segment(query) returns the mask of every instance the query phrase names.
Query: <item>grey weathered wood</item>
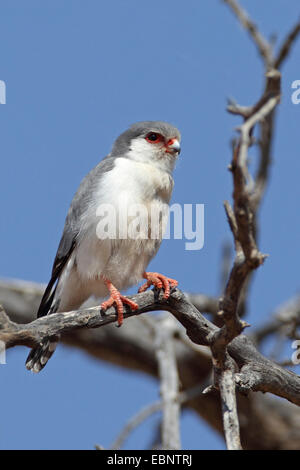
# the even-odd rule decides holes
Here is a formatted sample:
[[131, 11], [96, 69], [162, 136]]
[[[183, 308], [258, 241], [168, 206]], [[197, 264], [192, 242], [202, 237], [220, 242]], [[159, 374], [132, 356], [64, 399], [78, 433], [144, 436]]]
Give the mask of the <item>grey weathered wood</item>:
[[[237, 363], [240, 369], [238, 375], [238, 383], [243, 392], [251, 390], [269, 392], [284, 398], [300, 406], [300, 377], [294, 373], [283, 368], [263, 356], [255, 347], [251, 340], [244, 335], [240, 335], [229, 344], [228, 349], [229, 354]], [[46, 337], [57, 334], [70, 332], [77, 329], [102, 327], [117, 320], [117, 316], [113, 307], [107, 310], [105, 314], [100, 312], [100, 306], [71, 312], [54, 314], [40, 318], [26, 324], [18, 324], [9, 320], [3, 309], [0, 314], [0, 339], [6, 343], [7, 348], [19, 345], [32, 347], [38, 344]], [[127, 318], [151, 311], [160, 310], [168, 310], [186, 329], [187, 335], [196, 344], [209, 346], [213, 334], [219, 329], [201, 314], [179, 289], [175, 289], [168, 300], [163, 299], [163, 294], [156, 291], [150, 291], [129, 297], [139, 304], [139, 309], [134, 312], [126, 311], [123, 317]]]

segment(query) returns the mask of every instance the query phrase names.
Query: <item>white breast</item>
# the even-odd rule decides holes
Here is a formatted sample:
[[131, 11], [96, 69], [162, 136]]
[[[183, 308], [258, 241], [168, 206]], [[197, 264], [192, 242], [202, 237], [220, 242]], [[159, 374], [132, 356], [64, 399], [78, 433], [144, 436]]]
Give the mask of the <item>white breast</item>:
[[[169, 202], [173, 186], [173, 180], [170, 174], [150, 164], [133, 161], [127, 158], [117, 158], [114, 169], [106, 174], [102, 179], [87, 212], [83, 216], [76, 258], [77, 267], [80, 277], [84, 279], [94, 279], [102, 275], [108, 278], [120, 289], [125, 288], [141, 280], [143, 272], [151, 259], [155, 254], [162, 239], [134, 240], [130, 239], [120, 240], [118, 234], [115, 240], [99, 240], [96, 234], [96, 230], [99, 219], [97, 212], [100, 204], [112, 204], [118, 215], [130, 210], [133, 205], [141, 204], [148, 208], [151, 215], [151, 206], [161, 210], [165, 213], [165, 207]], [[151, 218], [147, 220], [141, 216], [140, 225], [144, 226], [146, 222], [151, 225]], [[166, 214], [160, 223], [165, 226], [167, 221]]]

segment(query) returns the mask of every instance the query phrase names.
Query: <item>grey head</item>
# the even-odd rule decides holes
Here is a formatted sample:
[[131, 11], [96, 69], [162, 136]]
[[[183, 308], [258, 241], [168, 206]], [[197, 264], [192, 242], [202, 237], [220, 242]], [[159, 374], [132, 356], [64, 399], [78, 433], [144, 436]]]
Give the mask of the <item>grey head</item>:
[[[169, 143], [173, 140], [177, 141], [174, 150], [177, 155], [180, 151], [180, 147], [179, 144], [181, 137], [179, 130], [169, 123], [162, 121], [140, 121], [131, 125], [129, 129], [122, 133], [116, 140], [112, 149], [111, 156], [117, 157], [126, 155], [129, 151], [133, 150], [133, 142], [146, 140], [148, 135], [152, 140], [148, 140], [148, 143], [159, 144], [160, 147]], [[155, 135], [158, 137], [157, 142], [153, 140]], [[159, 146], [154, 146], [153, 149]], [[151, 134], [154, 134], [152, 137]], [[145, 147], [146, 151], [147, 147]]]

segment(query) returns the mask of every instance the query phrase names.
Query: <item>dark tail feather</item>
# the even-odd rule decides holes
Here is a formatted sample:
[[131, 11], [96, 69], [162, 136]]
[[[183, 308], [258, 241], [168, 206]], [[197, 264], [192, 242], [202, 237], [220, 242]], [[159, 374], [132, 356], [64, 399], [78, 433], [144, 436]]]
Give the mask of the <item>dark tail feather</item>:
[[56, 337], [52, 337], [43, 341], [39, 346], [31, 350], [27, 358], [26, 363], [26, 368], [31, 371], [37, 373], [41, 371], [45, 366], [53, 354], [56, 348], [59, 338], [57, 335]]

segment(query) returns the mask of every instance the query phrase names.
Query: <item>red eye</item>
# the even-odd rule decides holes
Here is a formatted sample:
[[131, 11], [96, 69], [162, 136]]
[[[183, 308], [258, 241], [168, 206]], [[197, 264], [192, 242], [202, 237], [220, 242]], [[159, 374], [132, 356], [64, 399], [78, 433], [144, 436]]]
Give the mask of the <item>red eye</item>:
[[162, 140], [162, 136], [161, 135], [157, 133], [152, 132], [148, 134], [147, 133], [146, 140], [150, 143], [157, 143], [161, 141]]

